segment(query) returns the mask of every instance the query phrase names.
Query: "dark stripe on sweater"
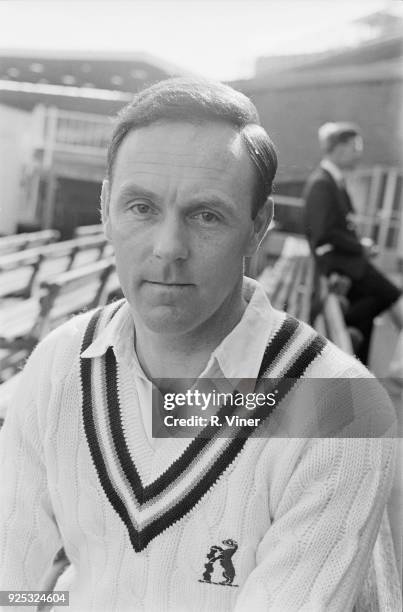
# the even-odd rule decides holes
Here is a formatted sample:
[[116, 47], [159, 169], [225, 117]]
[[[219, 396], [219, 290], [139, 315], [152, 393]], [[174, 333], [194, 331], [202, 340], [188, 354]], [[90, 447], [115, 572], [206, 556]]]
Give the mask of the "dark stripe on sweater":
[[[84, 428], [92, 459], [102, 487], [109, 501], [126, 526], [130, 533], [132, 527], [131, 519], [123, 502], [110, 481], [98, 439], [95, 425], [93, 400], [92, 395], [92, 359], [81, 359], [81, 379], [82, 385], [83, 403], [82, 407]], [[82, 352], [90, 345], [93, 340], [96, 327], [102, 311], [98, 310], [93, 315], [86, 329], [82, 346]], [[122, 305], [121, 303], [117, 308], [113, 310], [111, 318]]]
[[282, 377], [275, 379], [275, 385], [273, 385], [273, 391], [276, 390], [276, 405], [271, 407], [261, 406], [254, 410], [254, 418], [259, 419], [259, 426], [244, 426], [242, 429], [242, 436], [250, 435], [256, 430], [263, 427], [263, 423], [267, 423], [268, 419], [274, 410], [303, 376], [306, 370], [321, 353], [327, 342], [325, 338], [319, 335], [312, 329], [312, 337], [308, 345], [286, 371]]
[[298, 378], [302, 376], [313, 361], [317, 357], [321, 354], [327, 342], [325, 338], [314, 332], [315, 335], [310, 343], [298, 357], [284, 375], [285, 377], [294, 378]]
[[280, 328], [267, 346], [264, 353], [259, 371], [258, 378], [263, 377], [270, 367], [274, 365], [275, 361], [277, 361], [280, 353], [286, 349], [288, 344], [297, 330], [300, 324], [296, 319], [287, 315]]
[[136, 467], [131, 458], [123, 430], [121, 406], [118, 394], [118, 388], [117, 365], [113, 351], [110, 347], [106, 353], [105, 357], [106, 373], [106, 391], [108, 414], [108, 420], [115, 452], [124, 474], [132, 489], [139, 505], [143, 504], [144, 498], [144, 491], [139, 474]]

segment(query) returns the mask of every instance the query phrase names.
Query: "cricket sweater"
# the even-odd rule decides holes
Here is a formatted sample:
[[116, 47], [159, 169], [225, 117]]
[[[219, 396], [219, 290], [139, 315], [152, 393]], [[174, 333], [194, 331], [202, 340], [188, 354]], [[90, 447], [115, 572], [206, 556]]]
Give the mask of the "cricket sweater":
[[[40, 588], [41, 578], [62, 544], [72, 564], [68, 571], [71, 611], [81, 611], [268, 611], [343, 611], [352, 609], [365, 574], [392, 481], [395, 445], [391, 437], [363, 438], [327, 437], [259, 436], [256, 429], [243, 438], [164, 439], [155, 449], [149, 442], [144, 428], [132, 371], [109, 350], [99, 357], [85, 358], [81, 356], [117, 314], [115, 305], [77, 317], [50, 334], [35, 350], [25, 368], [23, 380], [3, 427], [0, 448], [2, 471], [0, 541], [1, 565], [0, 589], [30, 590]], [[312, 399], [312, 413], [324, 416], [353, 399], [347, 395], [339, 396], [339, 379], [368, 377], [371, 405], [386, 415], [390, 406], [385, 393], [364, 367], [302, 323], [271, 308], [272, 325], [259, 376], [334, 379], [325, 392]], [[354, 410], [368, 414], [368, 396], [354, 397]], [[293, 394], [288, 414], [298, 413], [298, 394]]]

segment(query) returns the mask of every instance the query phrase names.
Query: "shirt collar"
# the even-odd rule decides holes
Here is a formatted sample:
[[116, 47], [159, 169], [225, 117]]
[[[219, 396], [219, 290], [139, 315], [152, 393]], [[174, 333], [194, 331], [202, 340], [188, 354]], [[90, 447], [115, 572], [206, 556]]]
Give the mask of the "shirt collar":
[[321, 167], [327, 171], [332, 177], [338, 185], [343, 185], [345, 181], [343, 174], [338, 166], [333, 162], [327, 158], [326, 158], [321, 161]]
[[101, 357], [106, 351], [111, 346], [117, 353], [121, 354], [120, 348], [125, 348], [125, 345], [135, 345], [131, 342], [134, 340], [134, 326], [129, 304], [126, 300], [123, 305], [107, 324], [104, 329], [100, 332], [86, 350], [81, 353], [81, 357], [88, 358]]
[[252, 279], [244, 276], [243, 296], [248, 303], [247, 307], [240, 321], [213, 352], [207, 365], [202, 375], [207, 375], [214, 366], [214, 361], [216, 361], [224, 377], [228, 379], [255, 379], [258, 374], [265, 349], [272, 331], [274, 319], [272, 307], [262, 286]]
[[[221, 376], [230, 379], [255, 379], [258, 374], [265, 349], [272, 331], [274, 322], [274, 311], [262, 286], [252, 279], [244, 276], [243, 295], [248, 304], [240, 321], [213, 352], [201, 376], [206, 377], [213, 375], [217, 378]], [[81, 353], [81, 357], [88, 358], [101, 357], [110, 346], [114, 351], [117, 361], [126, 360], [139, 376], [145, 377], [134, 349], [134, 323], [129, 304], [126, 301], [87, 349]]]

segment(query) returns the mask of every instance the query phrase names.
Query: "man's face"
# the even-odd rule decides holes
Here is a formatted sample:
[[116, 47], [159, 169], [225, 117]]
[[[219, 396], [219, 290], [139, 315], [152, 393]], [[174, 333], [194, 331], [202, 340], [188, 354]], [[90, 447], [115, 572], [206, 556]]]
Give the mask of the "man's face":
[[347, 170], [354, 169], [362, 158], [363, 148], [363, 142], [361, 136], [357, 136], [350, 139], [347, 142], [338, 144], [338, 163], [339, 167]]
[[105, 229], [115, 248], [117, 269], [123, 291], [130, 304], [136, 320], [151, 330], [163, 334], [182, 334], [205, 329], [220, 311], [237, 307], [243, 267], [243, 257], [253, 254], [266, 229], [269, 215], [267, 206], [252, 220], [252, 196], [255, 178], [254, 169], [238, 132], [228, 125], [220, 123], [193, 124], [167, 122], [158, 123], [130, 132], [120, 146], [115, 162], [112, 185], [104, 184], [102, 201]]

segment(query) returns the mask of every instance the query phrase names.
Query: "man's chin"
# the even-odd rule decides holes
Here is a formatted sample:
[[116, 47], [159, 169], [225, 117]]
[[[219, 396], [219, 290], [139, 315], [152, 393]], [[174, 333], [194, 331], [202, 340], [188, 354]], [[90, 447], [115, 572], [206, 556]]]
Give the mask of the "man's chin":
[[166, 306], [160, 306], [160, 307], [139, 314], [143, 326], [155, 333], [163, 335], [167, 335], [182, 334], [187, 332], [194, 328], [195, 320], [194, 316], [191, 316], [189, 312], [185, 313]]

